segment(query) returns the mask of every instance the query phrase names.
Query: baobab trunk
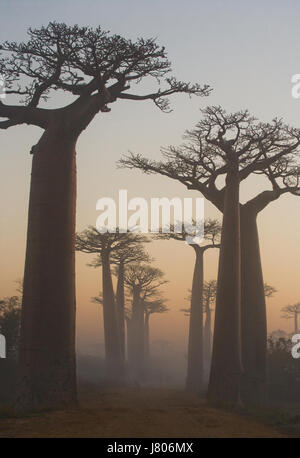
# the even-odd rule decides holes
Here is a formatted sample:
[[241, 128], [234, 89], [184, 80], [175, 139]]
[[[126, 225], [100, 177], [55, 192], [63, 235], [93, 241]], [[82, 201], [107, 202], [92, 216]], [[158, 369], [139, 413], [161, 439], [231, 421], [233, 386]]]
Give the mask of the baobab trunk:
[[242, 369], [241, 356], [241, 288], [240, 243], [239, 191], [238, 164], [234, 164], [226, 176], [226, 183], [220, 253], [218, 275], [213, 350], [210, 377], [208, 391], [208, 400], [214, 404], [230, 407], [234, 407], [240, 404], [240, 389]]
[[117, 312], [118, 316], [119, 334], [121, 350], [122, 357], [125, 361], [125, 314], [124, 310], [125, 304], [124, 281], [124, 263], [120, 261], [118, 268], [118, 277], [116, 295]]
[[112, 280], [110, 268], [109, 255], [108, 251], [103, 250], [101, 255], [102, 259], [102, 272], [103, 294], [103, 316], [104, 328], [105, 350], [106, 376], [110, 383], [117, 383], [121, 381], [124, 375], [124, 361], [122, 355], [120, 341], [119, 328], [116, 303], [115, 302]]
[[205, 305], [205, 308], [206, 316], [204, 328], [204, 362], [206, 381], [209, 374], [211, 359], [211, 337], [212, 339], [211, 330], [211, 312], [209, 299]]
[[265, 395], [266, 361], [267, 334], [266, 313], [266, 308], [263, 277], [262, 271], [256, 213], [245, 208], [241, 207], [241, 256], [242, 262], [241, 266], [242, 282], [241, 316], [242, 328], [242, 357], [244, 373], [242, 381], [242, 397], [244, 402], [248, 404], [258, 404], [264, 401]]
[[137, 381], [143, 380], [144, 374], [144, 307], [143, 307], [140, 295], [140, 288], [137, 286], [133, 288], [132, 316], [131, 322], [133, 350], [132, 365], [133, 374]]
[[186, 386], [187, 391], [190, 391], [198, 394], [201, 390], [203, 382], [203, 309], [202, 305], [203, 289], [203, 256], [204, 252], [200, 246], [192, 245], [196, 254], [196, 258], [193, 277], [191, 301], [190, 319], [189, 326], [188, 360]]
[[16, 408], [17, 412], [65, 407], [76, 402], [75, 333], [75, 253], [74, 248], [75, 232], [76, 192], [76, 157], [75, 148], [77, 136], [65, 123], [63, 118], [45, 130], [38, 144], [34, 148], [30, 193], [23, 295], [19, 360], [19, 376]]

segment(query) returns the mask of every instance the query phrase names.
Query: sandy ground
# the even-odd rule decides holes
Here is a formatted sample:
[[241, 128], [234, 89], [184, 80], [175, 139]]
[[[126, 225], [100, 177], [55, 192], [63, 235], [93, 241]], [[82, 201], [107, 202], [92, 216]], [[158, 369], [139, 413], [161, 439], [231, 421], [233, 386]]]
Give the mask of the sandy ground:
[[125, 389], [98, 391], [85, 390], [81, 393], [80, 408], [75, 410], [37, 414], [22, 418], [0, 418], [0, 437], [90, 437], [94, 438], [149, 437], [155, 438], [166, 437], [194, 438], [253, 437], [283, 437], [285, 436], [273, 428], [251, 418], [210, 408], [197, 398], [178, 390], [146, 388]]

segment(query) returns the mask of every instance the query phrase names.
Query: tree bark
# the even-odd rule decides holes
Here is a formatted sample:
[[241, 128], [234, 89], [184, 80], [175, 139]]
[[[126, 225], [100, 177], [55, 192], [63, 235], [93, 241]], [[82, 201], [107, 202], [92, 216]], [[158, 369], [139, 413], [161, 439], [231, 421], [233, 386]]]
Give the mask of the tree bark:
[[74, 252], [76, 199], [76, 155], [75, 150], [77, 135], [60, 119], [47, 128], [34, 150], [30, 193], [23, 295], [19, 360], [19, 378], [16, 408], [18, 412], [65, 407], [76, 402], [75, 331], [75, 258]]
[[241, 356], [241, 272], [239, 200], [239, 186], [238, 167], [236, 163], [228, 173], [226, 179], [226, 190], [225, 194], [220, 256], [219, 260], [218, 281], [215, 316], [214, 339], [210, 378], [208, 390], [208, 399], [210, 403], [230, 407], [234, 407], [240, 404], [240, 389], [242, 369]]
[[144, 308], [141, 300], [140, 293], [140, 288], [137, 286], [133, 288], [132, 318], [131, 320], [132, 340], [132, 348], [133, 352], [132, 359], [132, 368], [133, 374], [137, 381], [141, 381], [144, 377], [144, 363], [145, 359], [144, 346]]
[[196, 254], [196, 258], [193, 277], [192, 287], [191, 306], [189, 326], [188, 360], [186, 383], [186, 390], [192, 392], [199, 394], [201, 390], [203, 382], [203, 309], [202, 305], [203, 291], [203, 257], [204, 251], [200, 246], [192, 245]]
[[211, 313], [210, 304], [209, 299], [205, 305], [205, 308], [206, 316], [204, 328], [204, 362], [206, 381], [208, 376], [210, 368], [211, 358], [211, 342], [212, 338], [211, 327]]
[[241, 294], [242, 350], [242, 356], [244, 372], [242, 383], [242, 399], [245, 404], [259, 404], [263, 402], [265, 398], [267, 332], [266, 308], [263, 277], [260, 255], [260, 251], [257, 224], [257, 215], [256, 213], [241, 206], [241, 257], [242, 261], [241, 268], [242, 287]]
[[120, 342], [122, 358], [125, 360], [125, 313], [124, 309], [125, 305], [124, 280], [124, 263], [120, 261], [118, 268], [118, 277], [116, 295], [116, 299], [118, 318], [119, 330]]
[[104, 328], [105, 350], [106, 376], [109, 383], [119, 383], [122, 379], [124, 375], [124, 362], [122, 355], [120, 341], [118, 318], [117, 309], [115, 300], [110, 267], [109, 254], [109, 250], [102, 250], [101, 254], [102, 262], [102, 272], [103, 294], [103, 316]]

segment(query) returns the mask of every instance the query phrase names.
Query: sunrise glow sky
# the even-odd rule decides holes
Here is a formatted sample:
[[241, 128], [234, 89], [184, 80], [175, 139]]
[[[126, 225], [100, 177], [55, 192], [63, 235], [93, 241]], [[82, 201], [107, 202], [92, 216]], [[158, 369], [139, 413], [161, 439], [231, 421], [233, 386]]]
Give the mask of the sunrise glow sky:
[[[128, 189], [128, 197], [199, 197], [197, 193], [188, 191], [180, 184], [159, 176], [145, 176], [138, 171], [118, 170], [115, 162], [129, 150], [158, 158], [160, 147], [180, 143], [185, 128], [192, 128], [200, 118], [199, 108], [209, 105], [222, 105], [228, 112], [247, 108], [262, 121], [269, 121], [276, 115], [296, 127], [300, 127], [300, 101], [291, 97], [291, 76], [300, 72], [300, 48], [299, 35], [300, 3], [296, 0], [272, 0], [245, 2], [234, 0], [188, 1], [170, 0], [110, 0], [51, 0], [0, 0], [1, 14], [0, 42], [6, 40], [25, 41], [27, 27], [39, 27], [53, 20], [74, 24], [95, 26], [100, 25], [105, 29], [132, 39], [139, 37], [157, 37], [158, 42], [166, 47], [177, 79], [210, 84], [214, 90], [208, 98], [189, 98], [183, 95], [172, 97], [173, 113], [163, 114], [150, 102], [119, 101], [111, 106], [111, 112], [99, 115], [82, 135], [77, 145], [78, 173], [77, 228], [82, 231], [88, 224], [96, 225], [96, 201], [101, 197], [118, 197], [118, 189]], [[31, 159], [30, 150], [41, 134], [41, 130], [35, 127], [21, 126], [0, 132], [1, 149], [0, 162], [0, 254], [0, 296], [13, 295], [15, 290], [14, 281], [23, 276]], [[284, 196], [266, 209], [259, 217], [259, 226], [264, 279], [278, 290], [274, 298], [268, 300], [268, 328], [292, 330], [292, 321], [288, 322], [280, 317], [280, 306], [300, 301], [300, 197]], [[170, 283], [165, 288], [170, 313], [152, 319], [152, 338], [186, 343], [187, 319], [178, 309], [188, 306], [184, 299], [191, 284], [194, 256], [193, 250], [185, 244], [174, 241], [156, 241], [148, 249], [156, 259], [155, 265], [164, 270]], [[101, 315], [99, 308], [89, 300], [100, 290], [100, 271], [85, 266], [92, 258], [78, 253], [77, 262], [78, 343], [82, 351], [93, 352], [102, 339]], [[217, 252], [206, 254], [205, 276], [207, 280], [216, 278], [217, 264]], [[242, 185], [242, 202], [258, 192], [263, 183], [253, 179]], [[209, 202], [205, 202], [206, 217], [222, 217]], [[51, 106], [63, 105], [66, 98], [56, 96]]]

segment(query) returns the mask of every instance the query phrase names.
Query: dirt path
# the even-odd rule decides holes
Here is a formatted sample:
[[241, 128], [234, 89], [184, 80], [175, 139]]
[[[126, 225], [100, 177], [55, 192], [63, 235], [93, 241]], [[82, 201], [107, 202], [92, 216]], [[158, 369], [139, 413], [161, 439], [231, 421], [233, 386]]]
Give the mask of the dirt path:
[[178, 390], [145, 388], [137, 389], [127, 389], [121, 390], [109, 390], [91, 394], [87, 391], [81, 394], [81, 406], [79, 410], [63, 411], [34, 415], [24, 418], [16, 418], [0, 419], [0, 437], [109, 437], [113, 438], [130, 437], [179, 437], [183, 438], [194, 437], [284, 437], [283, 435], [271, 427], [243, 416], [213, 409], [206, 406], [199, 399]]

